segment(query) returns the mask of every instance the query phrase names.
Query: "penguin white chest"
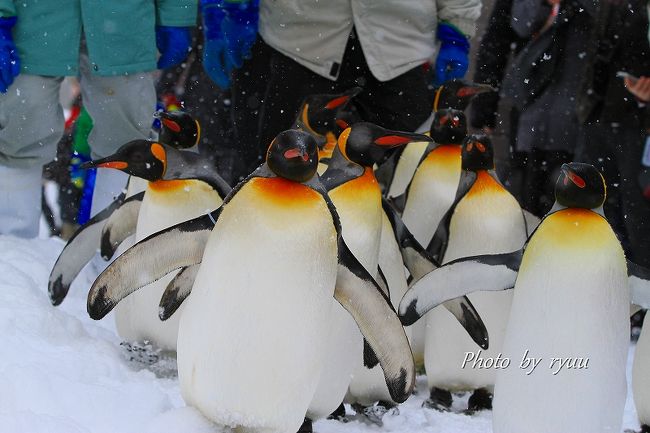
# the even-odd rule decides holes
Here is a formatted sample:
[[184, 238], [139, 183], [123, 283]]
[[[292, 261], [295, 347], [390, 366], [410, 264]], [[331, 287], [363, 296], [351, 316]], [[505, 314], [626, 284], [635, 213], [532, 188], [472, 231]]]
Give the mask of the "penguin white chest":
[[[140, 209], [136, 231], [136, 242], [156, 232], [176, 224], [199, 216], [215, 209], [221, 204], [221, 198], [208, 184], [197, 180], [185, 180], [181, 181], [168, 181], [150, 182]], [[167, 285], [176, 273], [175, 272], [135, 292], [123, 300], [116, 308], [116, 324], [119, 335], [126, 340], [148, 340], [163, 349], [175, 350], [181, 310], [164, 323], [158, 316], [158, 306], [162, 295]]]
[[[526, 240], [525, 222], [519, 204], [487, 171], [479, 171], [475, 183], [457, 205], [450, 223], [448, 245], [443, 262], [474, 255], [511, 252], [521, 248]], [[440, 306], [426, 314], [425, 362], [429, 386], [450, 390], [471, 390], [485, 387], [492, 391], [496, 370], [473, 368], [462, 366], [466, 353], [475, 353], [480, 349], [453, 316], [444, 307]], [[477, 292], [468, 296], [484, 322], [489, 334], [489, 349], [481, 351], [481, 358], [496, 358], [501, 351], [512, 298], [512, 291], [499, 292]]]
[[[511, 367], [497, 371], [495, 390], [493, 423], [495, 433], [510, 433], [528, 431], [539, 433], [592, 433], [621, 431], [622, 418], [626, 392], [625, 370], [629, 335], [629, 299], [626, 264], [621, 246], [606, 220], [594, 212], [582, 209], [566, 209], [554, 213], [544, 220], [528, 243], [520, 268], [514, 291], [511, 313], [504, 342], [503, 355], [512, 360]], [[521, 363], [533, 357], [540, 360], [537, 367], [520, 368]]]
[[426, 248], [436, 231], [441, 219], [454, 201], [460, 178], [461, 168], [461, 150], [459, 146], [443, 145], [430, 152], [418, 168], [409, 187], [407, 199], [402, 217], [404, 222], [418, 241]]
[[646, 318], [636, 346], [633, 369], [632, 382], [634, 400], [639, 420], [641, 424], [650, 425], [650, 319]]
[[320, 376], [337, 271], [337, 236], [329, 211], [321, 195], [304, 186], [280, 179], [254, 178], [245, 185], [224, 208], [207, 244], [201, 267], [181, 319], [178, 342], [178, 365], [182, 394], [187, 403], [196, 407], [207, 417], [219, 424], [241, 428], [245, 431], [284, 432], [296, 431], [302, 422]]

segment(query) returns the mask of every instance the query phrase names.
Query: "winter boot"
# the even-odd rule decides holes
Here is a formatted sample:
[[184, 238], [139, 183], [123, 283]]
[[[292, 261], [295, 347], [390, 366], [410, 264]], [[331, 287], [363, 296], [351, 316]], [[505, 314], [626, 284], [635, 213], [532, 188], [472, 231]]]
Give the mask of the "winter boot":
[[91, 217], [98, 213], [110, 205], [126, 188], [129, 175], [117, 169], [98, 168], [96, 174], [95, 183], [92, 200]]
[[37, 167], [25, 168], [16, 168], [0, 166], [0, 234], [11, 235], [26, 238], [33, 238], [38, 236], [41, 211], [42, 179], [42, 168], [39, 164]]

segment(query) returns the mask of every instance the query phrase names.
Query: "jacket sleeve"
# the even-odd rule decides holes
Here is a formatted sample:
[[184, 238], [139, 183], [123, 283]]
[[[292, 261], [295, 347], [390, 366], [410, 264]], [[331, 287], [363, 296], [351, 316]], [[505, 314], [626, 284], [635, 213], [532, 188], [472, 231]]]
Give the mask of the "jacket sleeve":
[[542, 28], [552, 11], [552, 7], [548, 4], [546, 0], [514, 0], [511, 15], [511, 26], [518, 35], [523, 38], [530, 38]]
[[14, 0], [0, 0], [0, 17], [4, 18], [5, 17], [9, 17], [16, 16], [17, 12], [14, 4]]
[[480, 0], [437, 0], [437, 12], [438, 20], [448, 22], [457, 28], [467, 36], [472, 37], [476, 34], [476, 20], [480, 17], [482, 4]]
[[198, 0], [156, 0], [156, 25], [179, 27], [190, 27], [196, 25], [197, 17], [197, 7]]
[[[514, 44], [518, 44], [522, 41], [516, 34], [510, 24], [510, 16], [513, 0], [497, 0], [491, 13], [486, 30], [481, 40], [476, 59], [476, 70], [473, 82], [489, 84], [498, 89], [501, 84], [510, 55]], [[498, 110], [499, 96], [498, 92], [490, 92], [476, 96], [471, 105], [470, 118], [472, 126], [476, 128], [489, 127], [493, 129], [496, 125], [496, 114]]]

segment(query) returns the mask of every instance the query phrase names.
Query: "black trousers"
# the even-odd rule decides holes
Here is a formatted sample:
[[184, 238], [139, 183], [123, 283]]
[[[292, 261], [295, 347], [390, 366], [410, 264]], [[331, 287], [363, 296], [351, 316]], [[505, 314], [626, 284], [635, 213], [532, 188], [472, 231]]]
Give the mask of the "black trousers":
[[644, 197], [640, 177], [647, 169], [642, 166], [641, 162], [643, 149], [647, 133], [640, 127], [616, 127], [611, 124], [592, 123], [583, 126], [579, 137], [576, 160], [594, 165], [603, 173], [607, 186], [607, 198], [604, 208], [608, 220], [618, 235], [628, 258], [639, 265], [650, 267], [650, 200]]
[[521, 153], [517, 152], [515, 156], [523, 160], [521, 191], [521, 203], [524, 208], [537, 216], [542, 217], [551, 209], [555, 201], [555, 184], [559, 175], [562, 164], [571, 162], [573, 155], [564, 151], [559, 151], [543, 150], [535, 148], [529, 153]]
[[416, 67], [389, 81], [381, 82], [374, 77], [369, 69], [358, 40], [353, 31], [348, 42], [337, 80], [333, 81], [318, 75], [272, 48], [259, 39], [253, 48], [253, 56], [234, 74], [232, 102], [233, 122], [235, 126], [235, 135], [242, 150], [242, 157], [248, 172], [241, 173], [242, 178], [262, 162], [268, 145], [278, 133], [290, 127], [294, 122], [303, 99], [310, 94], [327, 93], [338, 93], [358, 85], [364, 89], [353, 101], [354, 108], [362, 120], [372, 122], [390, 129], [413, 131], [427, 119], [432, 109], [433, 97], [423, 66]]

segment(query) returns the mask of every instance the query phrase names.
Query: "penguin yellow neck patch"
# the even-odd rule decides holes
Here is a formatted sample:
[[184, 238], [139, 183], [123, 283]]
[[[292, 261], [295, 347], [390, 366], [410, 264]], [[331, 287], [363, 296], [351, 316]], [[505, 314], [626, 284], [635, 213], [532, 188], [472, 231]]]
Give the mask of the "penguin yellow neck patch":
[[474, 184], [468, 192], [467, 191], [466, 197], [471, 197], [477, 195], [489, 193], [497, 193], [506, 192], [504, 188], [485, 170], [481, 170], [477, 172], [477, 178]]
[[334, 199], [339, 200], [343, 199], [363, 202], [367, 202], [368, 200], [381, 201], [381, 191], [373, 171], [371, 168], [365, 168], [362, 176], [342, 184], [330, 192], [330, 196]]
[[438, 165], [446, 166], [454, 170], [458, 170], [462, 161], [461, 154], [462, 148], [457, 145], [441, 145], [428, 154], [424, 162], [428, 164], [434, 162]]
[[554, 213], [543, 220], [530, 243], [529, 248], [540, 242], [544, 243], [551, 242], [558, 247], [569, 247], [593, 249], [606, 247], [611, 244], [620, 245], [607, 220], [592, 210], [577, 208], [568, 208]]
[[159, 180], [157, 181], [149, 182], [149, 188], [155, 191], [167, 191], [169, 192], [184, 188], [190, 185], [187, 180]]
[[254, 191], [260, 198], [280, 206], [302, 205], [322, 198], [319, 193], [308, 187], [302, 184], [278, 177], [272, 178], [258, 178], [251, 179], [249, 182]]

